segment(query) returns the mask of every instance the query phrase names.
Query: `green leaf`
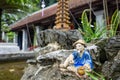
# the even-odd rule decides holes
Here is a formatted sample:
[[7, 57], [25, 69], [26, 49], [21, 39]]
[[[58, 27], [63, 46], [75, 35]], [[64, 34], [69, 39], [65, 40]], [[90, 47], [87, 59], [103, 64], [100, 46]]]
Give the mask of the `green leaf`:
[[111, 34], [110, 35], [111, 37], [116, 35], [116, 33], [118, 26], [120, 23], [120, 11], [116, 10], [113, 14], [112, 16], [111, 23], [111, 28], [110, 32]]
[[82, 23], [83, 31], [85, 33], [84, 36], [84, 40], [85, 38], [86, 42], [89, 42], [91, 39], [93, 35], [94, 34], [92, 28], [91, 30], [91, 25], [89, 21], [88, 22], [87, 12], [91, 11], [88, 9], [87, 9], [83, 11], [81, 18]]
[[105, 80], [104, 76], [94, 71], [90, 72], [86, 72], [88, 76], [92, 78], [92, 80]]
[[87, 71], [87, 75], [91, 77], [92, 79], [93, 80], [100, 80], [92, 74], [88, 72]]

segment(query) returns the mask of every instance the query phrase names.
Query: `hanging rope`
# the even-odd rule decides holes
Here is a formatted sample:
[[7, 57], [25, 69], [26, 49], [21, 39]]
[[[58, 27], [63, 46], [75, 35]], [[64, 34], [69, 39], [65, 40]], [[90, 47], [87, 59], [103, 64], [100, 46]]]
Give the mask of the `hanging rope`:
[[[105, 15], [105, 23], [108, 28], [108, 30], [110, 26], [109, 26], [110, 25], [110, 22], [109, 22], [108, 5], [107, 5], [107, 0], [103, 0], [104, 14]], [[109, 27], [108, 27], [109, 26]]]
[[69, 12], [75, 22], [80, 29], [82, 30], [80, 26], [79, 25], [79, 24], [70, 10], [69, 11]]
[[92, 0], [90, 0], [90, 1], [86, 3], [89, 5], [91, 12], [92, 13], [95, 15], [95, 12], [92, 7]]
[[105, 0], [103, 0], [103, 5], [104, 11], [105, 23], [106, 27], [107, 25], [107, 17], [106, 11], [106, 7], [105, 3], [106, 5]]
[[106, 20], [107, 22], [106, 13], [105, 2], [105, 0], [103, 0], [103, 5], [105, 18], [105, 25], [107, 25]]
[[107, 24], [110, 28], [109, 24], [110, 26], [109, 18], [108, 9], [107, 0], [106, 0], [105, 5], [106, 3], [106, 12], [107, 16], [106, 14], [107, 18]]
[[[92, 17], [92, 11], [95, 16], [95, 13], [93, 9], [92, 8], [92, 0], [90, 0], [88, 4], [90, 8], [90, 24], [92, 20], [91, 21]], [[75, 18], [71, 11], [69, 9], [69, 12], [75, 22], [80, 29], [82, 30], [78, 22]]]
[[118, 11], [119, 9], [119, 7], [118, 0], [116, 0], [116, 5]]
[[89, 16], [90, 20], [89, 18], [90, 21], [89, 21], [91, 25], [92, 19], [92, 1], [90, 0], [89, 3], [90, 11]]

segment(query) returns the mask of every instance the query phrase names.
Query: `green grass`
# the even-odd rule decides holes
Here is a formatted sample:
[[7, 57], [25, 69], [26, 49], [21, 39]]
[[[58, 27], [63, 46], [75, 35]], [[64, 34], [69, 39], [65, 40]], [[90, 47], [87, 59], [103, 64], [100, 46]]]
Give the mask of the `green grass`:
[[24, 69], [27, 65], [25, 61], [21, 61], [23, 62], [10, 62], [0, 63], [0, 80], [20, 80], [20, 79], [22, 76], [24, 72], [23, 69], [24, 71]]

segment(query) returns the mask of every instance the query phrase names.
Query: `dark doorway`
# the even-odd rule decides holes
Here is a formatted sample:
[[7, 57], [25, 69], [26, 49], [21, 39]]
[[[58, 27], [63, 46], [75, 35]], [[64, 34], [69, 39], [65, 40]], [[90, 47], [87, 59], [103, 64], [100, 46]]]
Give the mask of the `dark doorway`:
[[22, 49], [22, 35], [23, 37], [22, 31], [19, 31], [18, 34], [18, 45], [20, 49], [21, 51]]
[[34, 44], [34, 36], [35, 32], [33, 27], [31, 27], [27, 30], [29, 30], [28, 33], [28, 46], [29, 48], [33, 46]]

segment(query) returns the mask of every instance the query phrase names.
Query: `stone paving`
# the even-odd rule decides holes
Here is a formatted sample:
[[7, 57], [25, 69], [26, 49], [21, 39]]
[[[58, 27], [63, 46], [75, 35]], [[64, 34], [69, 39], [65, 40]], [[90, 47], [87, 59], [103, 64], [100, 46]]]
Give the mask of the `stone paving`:
[[34, 58], [35, 57], [33, 51], [22, 51], [19, 49], [19, 45], [18, 47], [16, 43], [0, 43], [0, 61], [4, 61], [13, 60], [21, 60], [25, 59]]
[[0, 43], [0, 54], [4, 54], [13, 53], [20, 51], [19, 46], [17, 46], [17, 43]]

